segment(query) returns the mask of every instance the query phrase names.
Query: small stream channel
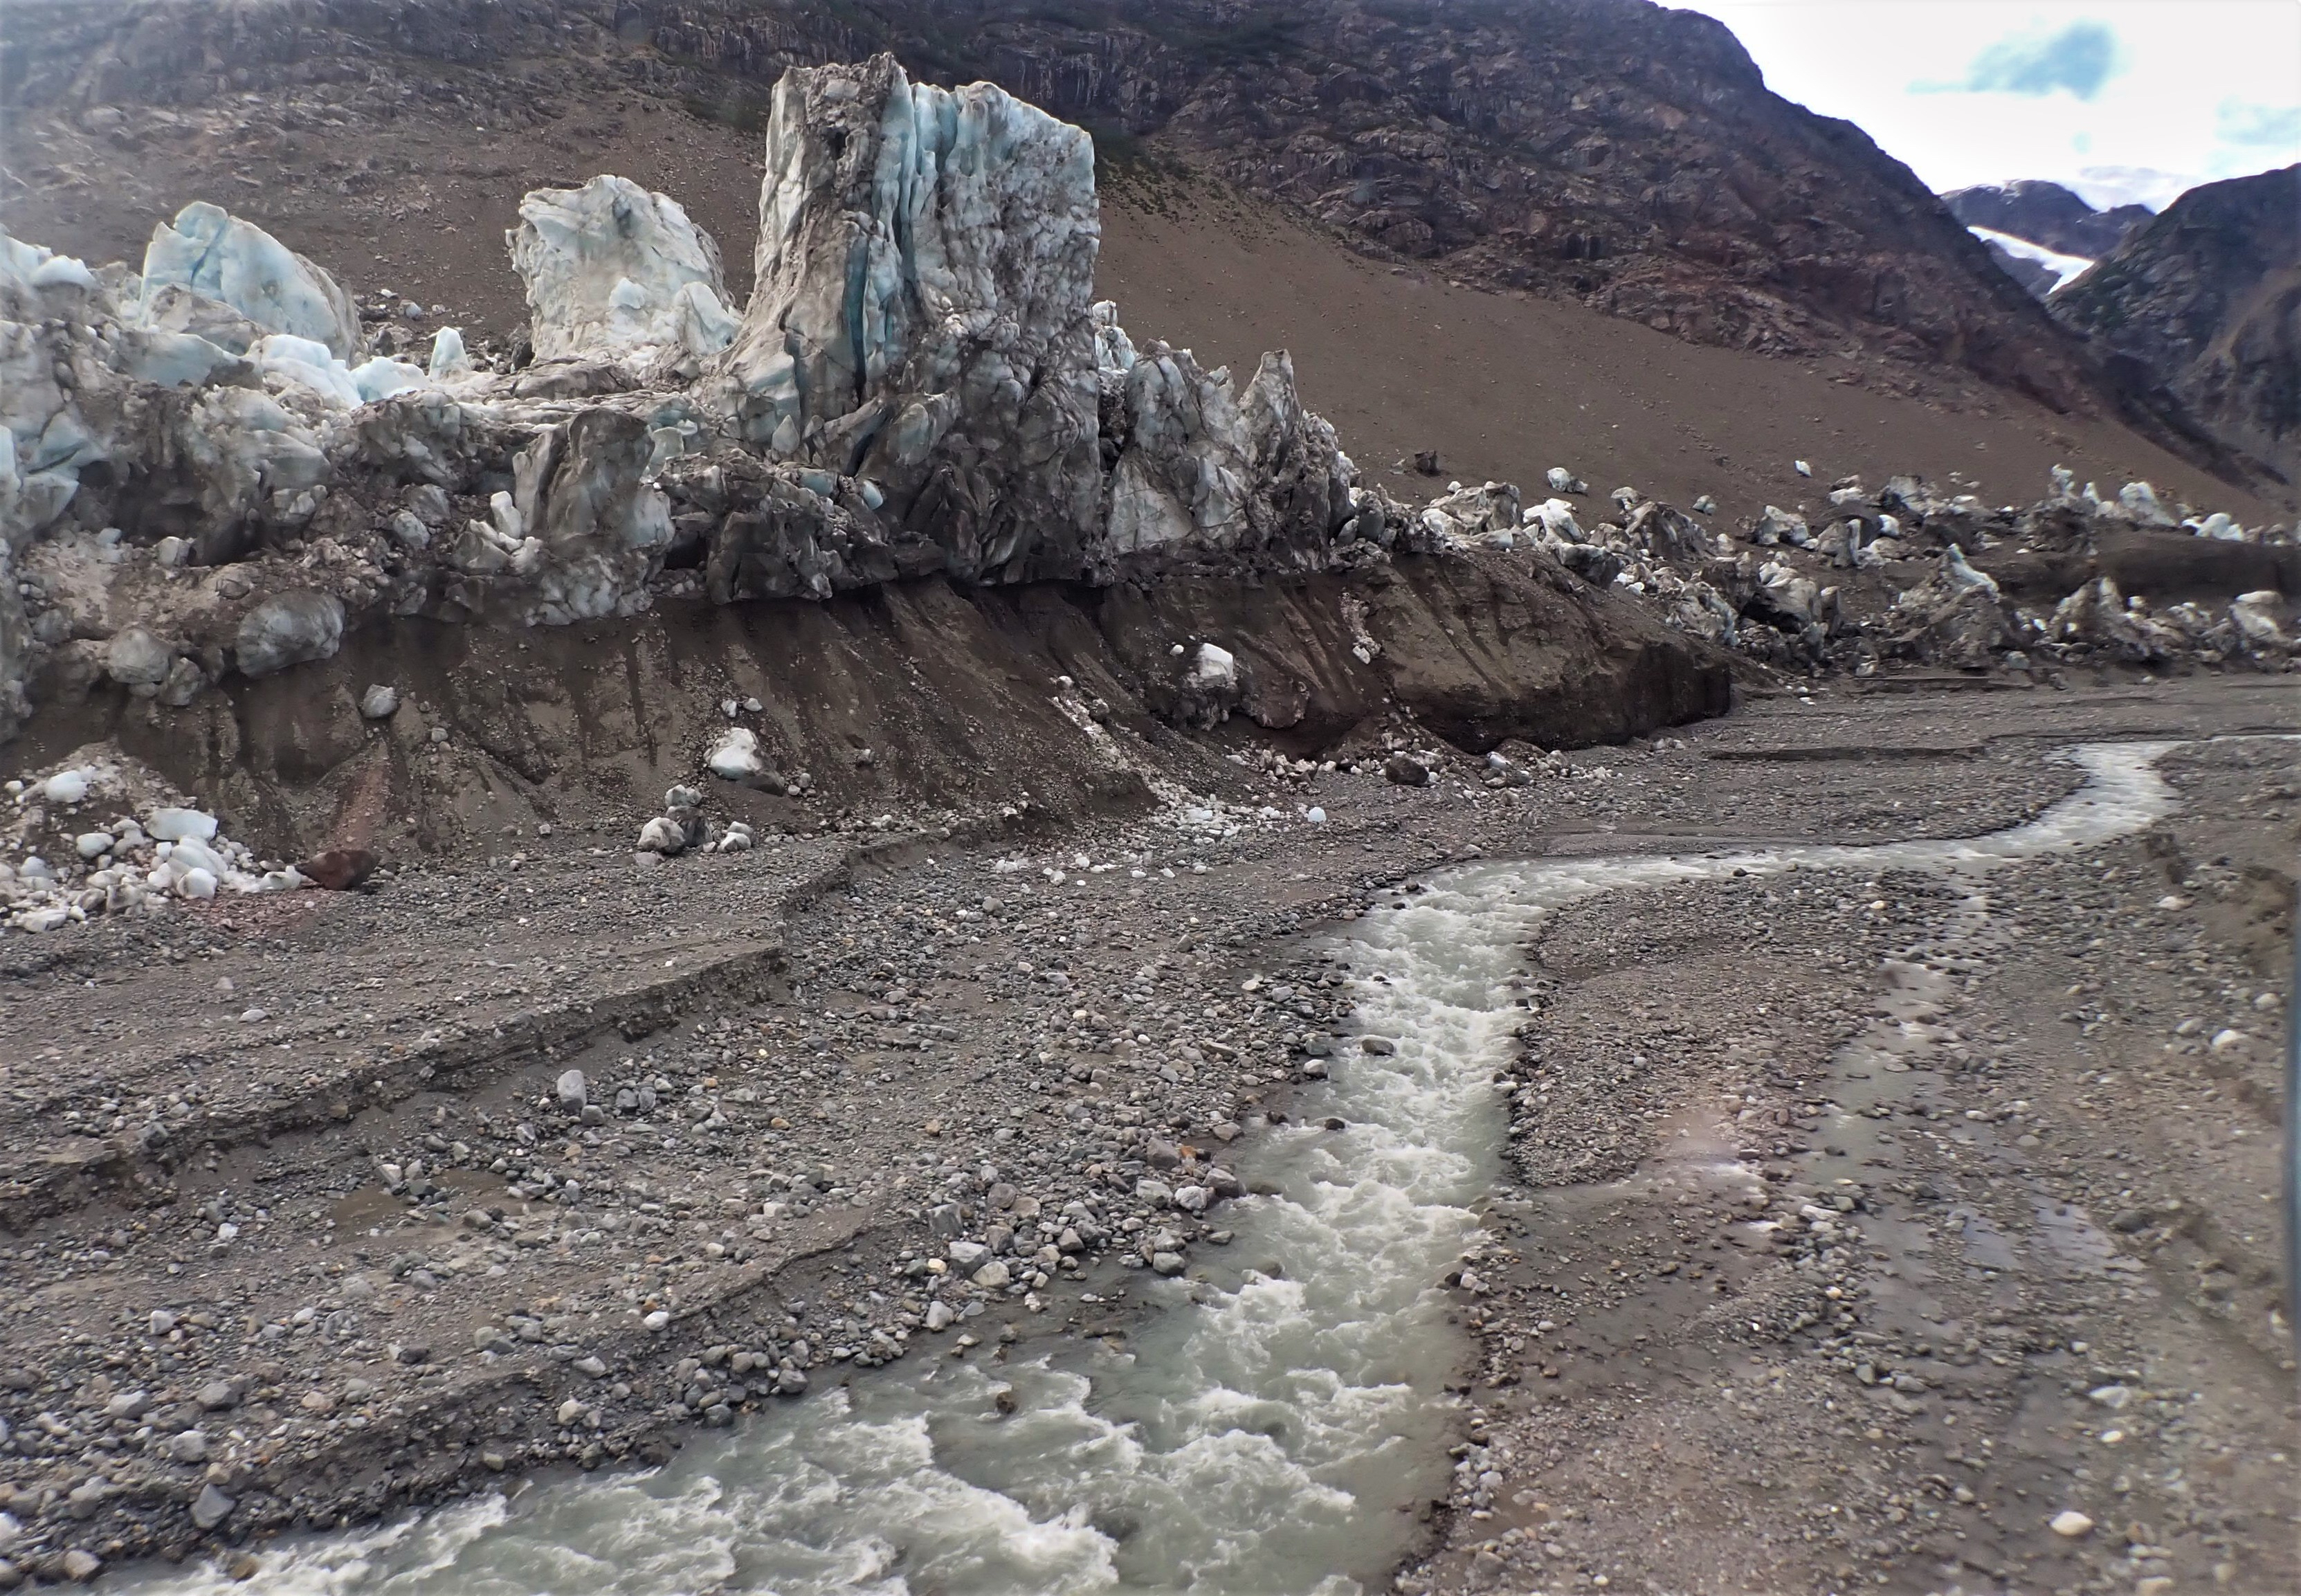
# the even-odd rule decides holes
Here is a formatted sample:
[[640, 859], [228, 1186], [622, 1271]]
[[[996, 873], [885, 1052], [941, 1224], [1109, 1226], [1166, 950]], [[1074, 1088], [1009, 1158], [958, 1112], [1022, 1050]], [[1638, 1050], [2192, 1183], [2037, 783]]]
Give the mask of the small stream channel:
[[[672, 1464], [648, 1473], [568, 1477], [376, 1531], [277, 1542], [245, 1583], [217, 1570], [146, 1570], [121, 1583], [144, 1593], [248, 1592], [253, 1596], [680, 1596], [692, 1592], [857, 1593], [860, 1596], [1057, 1596], [1109, 1591], [1236, 1596], [1339, 1596], [1378, 1588], [1417, 1537], [1416, 1502], [1446, 1493], [1454, 1405], [1443, 1384], [1469, 1352], [1437, 1283], [1479, 1232], [1472, 1208], [1494, 1187], [1508, 1119], [1494, 1082], [1521, 1017], [1512, 986], [1537, 925], [1561, 907], [1594, 895], [1745, 872], [1909, 869], [1971, 872], [2129, 833], [2171, 809], [2174, 798], [2151, 767], [2171, 743], [2125, 743], [2073, 749], [2089, 781], [2032, 823], [1980, 838], [1867, 846], [1789, 846], [1703, 856], [1614, 856], [1481, 863], [1441, 873], [1403, 907], [1379, 908], [1335, 932], [1358, 983], [1358, 1029], [1397, 1041], [1394, 1057], [1350, 1055], [1297, 1099], [1301, 1124], [1273, 1130], [1241, 1166], [1262, 1194], [1230, 1205], [1233, 1246], [1201, 1255], [1216, 1278], [1135, 1287], [1157, 1303], [1123, 1352], [1099, 1341], [981, 1368], [937, 1347], [722, 1431], [696, 1433]], [[1014, 1412], [999, 1413], [1000, 1386], [1011, 1387]]]

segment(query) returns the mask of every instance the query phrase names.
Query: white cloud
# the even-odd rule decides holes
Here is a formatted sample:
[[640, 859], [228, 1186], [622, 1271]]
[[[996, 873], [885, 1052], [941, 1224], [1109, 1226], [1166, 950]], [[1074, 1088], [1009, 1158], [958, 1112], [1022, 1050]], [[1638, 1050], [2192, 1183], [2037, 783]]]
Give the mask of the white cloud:
[[1909, 86], [1915, 93], [1955, 90], [2039, 96], [2065, 91], [2079, 100], [2093, 101], [2121, 65], [2121, 54], [2114, 30], [2096, 20], [2076, 20], [2050, 36], [2032, 33], [2002, 38], [1980, 50], [1963, 80], [1951, 85], [1915, 80]]
[[1775, 91], [1825, 114], [1853, 121], [1936, 190], [2028, 177], [2062, 181], [2096, 204], [2135, 198], [2160, 206], [2189, 185], [2293, 163], [2301, 151], [2301, 7], [2288, 0], [1674, 0], [1724, 21], [1744, 43]]
[[2288, 155], [2301, 153], [2301, 104], [2273, 106], [2245, 103], [2233, 96], [2224, 99], [2216, 108], [2217, 132], [2222, 144], [2245, 147], [2258, 147]]

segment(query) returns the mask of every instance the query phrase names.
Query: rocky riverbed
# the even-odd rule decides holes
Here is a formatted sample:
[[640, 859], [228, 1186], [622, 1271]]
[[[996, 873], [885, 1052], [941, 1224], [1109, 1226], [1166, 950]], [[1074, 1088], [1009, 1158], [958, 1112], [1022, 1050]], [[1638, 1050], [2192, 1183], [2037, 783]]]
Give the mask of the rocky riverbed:
[[[380, 872], [366, 891], [221, 898], [7, 943], [6, 1314], [0, 1318], [9, 1566], [21, 1576], [79, 1577], [148, 1555], [263, 1560], [278, 1533], [347, 1527], [550, 1472], [659, 1463], [699, 1427], [743, 1424], [873, 1365], [930, 1356], [998, 1366], [1021, 1341], [1139, 1334], [1149, 1283], [1224, 1267], [1238, 1168], [1336, 1055], [1365, 1046], [1328, 929], [1466, 857], [1974, 835], [2034, 816], [2079, 779], [2040, 752], [2074, 739], [2281, 728], [2290, 697], [2272, 681], [2204, 678], [2053, 690], [1897, 692], [1853, 682], [1770, 699], [1679, 736], [1498, 768], [1433, 752], [1427, 785], [1240, 757], [1155, 807], [1070, 826], [763, 842], [749, 852], [636, 862], [623, 836], [563, 831]], [[2292, 1430], [2272, 1306], [2273, 1078], [2295, 790], [2282, 744], [2198, 744], [2165, 763], [2186, 806], [2130, 842], [2007, 869], [1979, 903], [1916, 877], [1725, 879], [1569, 910], [1531, 948], [1509, 1173], [1485, 1205], [1458, 1315], [1484, 1350], [1462, 1372], [1458, 1490], [1430, 1503], [1405, 1588], [1787, 1588], [1998, 1589], [1984, 1581], [2279, 1577]]]

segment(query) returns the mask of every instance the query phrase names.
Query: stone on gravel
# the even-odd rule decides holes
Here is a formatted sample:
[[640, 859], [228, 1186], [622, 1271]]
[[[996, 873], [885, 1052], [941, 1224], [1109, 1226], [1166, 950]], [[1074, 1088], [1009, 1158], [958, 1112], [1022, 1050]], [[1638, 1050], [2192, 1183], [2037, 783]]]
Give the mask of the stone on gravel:
[[296, 865], [297, 873], [325, 890], [340, 891], [352, 890], [365, 883], [381, 862], [377, 853], [366, 848], [342, 846], [327, 848]]
[[399, 704], [399, 696], [396, 689], [387, 684], [371, 684], [365, 690], [360, 703], [360, 713], [364, 719], [374, 721], [389, 719], [396, 713]]
[[586, 1077], [581, 1069], [571, 1068], [560, 1074], [556, 1083], [557, 1100], [563, 1107], [580, 1114], [588, 1101]]
[[237, 1508], [237, 1501], [211, 1483], [204, 1485], [192, 1505], [191, 1515], [195, 1525], [203, 1532], [213, 1531], [228, 1519]]
[[2095, 1521], [2086, 1514], [2073, 1509], [2065, 1509], [2054, 1517], [2048, 1525], [2054, 1534], [2070, 1539], [2076, 1539], [2087, 1535], [2095, 1526]]

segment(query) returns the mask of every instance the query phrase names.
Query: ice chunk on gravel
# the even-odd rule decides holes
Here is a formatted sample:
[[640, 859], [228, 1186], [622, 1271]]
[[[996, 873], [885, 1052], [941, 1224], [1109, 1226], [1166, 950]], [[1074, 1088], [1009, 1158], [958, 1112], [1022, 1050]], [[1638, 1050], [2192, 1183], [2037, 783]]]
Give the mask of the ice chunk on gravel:
[[741, 781], [758, 774], [762, 767], [756, 734], [747, 728], [731, 727], [718, 738], [707, 757], [706, 764], [714, 773], [727, 781]]
[[175, 842], [191, 840], [205, 842], [214, 838], [219, 828], [216, 817], [199, 810], [187, 807], [166, 806], [154, 810], [143, 829], [155, 840]]

